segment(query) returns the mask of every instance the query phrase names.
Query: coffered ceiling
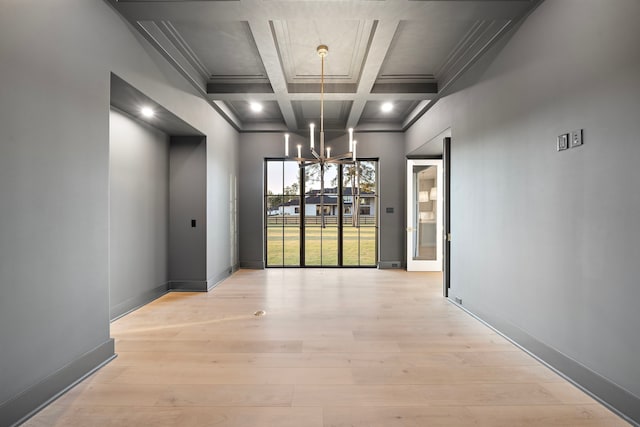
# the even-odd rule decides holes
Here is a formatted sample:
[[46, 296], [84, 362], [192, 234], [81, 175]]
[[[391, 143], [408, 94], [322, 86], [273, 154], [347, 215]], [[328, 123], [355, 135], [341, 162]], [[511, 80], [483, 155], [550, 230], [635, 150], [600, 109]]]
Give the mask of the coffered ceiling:
[[[109, 0], [115, 8], [163, 54], [227, 119], [240, 131], [301, 131], [319, 118], [320, 60], [315, 48], [321, 44], [329, 45], [329, 53], [325, 61], [325, 127], [329, 130], [343, 130], [351, 126], [359, 130], [384, 131], [403, 131], [477, 59], [516, 22], [529, 12], [540, 0], [343, 0], [322, 1], [302, 0]], [[385, 113], [380, 108], [383, 102], [391, 102], [394, 109]], [[263, 110], [255, 113], [250, 107], [251, 102], [262, 103]]]

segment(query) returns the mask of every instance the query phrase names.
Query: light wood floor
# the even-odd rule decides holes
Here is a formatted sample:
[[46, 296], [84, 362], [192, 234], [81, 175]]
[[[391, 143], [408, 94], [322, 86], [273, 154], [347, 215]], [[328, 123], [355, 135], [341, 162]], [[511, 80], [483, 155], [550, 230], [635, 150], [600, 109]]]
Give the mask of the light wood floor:
[[[272, 426], [276, 427], [357, 426], [609, 426], [628, 425], [612, 413], [442, 297], [440, 274], [368, 269], [273, 269], [240, 271], [210, 293], [171, 293], [111, 324], [118, 358], [49, 406], [25, 425], [32, 426]], [[256, 317], [253, 313], [264, 309], [267, 315]]]

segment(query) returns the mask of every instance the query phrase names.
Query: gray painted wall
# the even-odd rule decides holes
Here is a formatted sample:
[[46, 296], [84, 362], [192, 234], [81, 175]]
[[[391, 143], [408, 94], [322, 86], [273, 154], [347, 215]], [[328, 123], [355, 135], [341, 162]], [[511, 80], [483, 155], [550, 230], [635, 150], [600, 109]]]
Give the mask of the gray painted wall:
[[110, 139], [109, 193], [110, 197], [109, 250], [110, 315], [113, 319], [147, 301], [140, 296], [157, 293], [168, 290], [169, 204], [169, 137], [165, 133], [116, 111], [110, 110]]
[[238, 179], [239, 161], [239, 135], [234, 129], [227, 125], [221, 117], [216, 114], [216, 120], [211, 124], [216, 126], [217, 131], [207, 133], [207, 225], [207, 279], [210, 288], [228, 276], [238, 266], [238, 238], [236, 229], [238, 212], [237, 205], [231, 205], [235, 197]]
[[[183, 282], [188, 281], [206, 281], [206, 149], [206, 141], [201, 137], [172, 137], [170, 147], [170, 164], [169, 168], [170, 190], [170, 219], [169, 276], [171, 281]], [[196, 228], [191, 226], [191, 219], [196, 219]]]
[[[237, 134], [182, 77], [103, 1], [61, 0], [56, 2], [14, 1], [0, 2], [0, 147], [0, 343], [0, 422], [6, 422], [2, 410], [19, 394], [39, 387], [65, 366], [73, 368], [87, 352], [109, 343], [108, 233], [109, 91], [110, 71], [116, 74], [207, 136], [207, 223], [215, 225], [207, 229], [207, 277], [218, 277], [233, 266], [234, 243], [230, 236], [230, 209], [217, 209], [219, 200], [230, 200], [229, 177], [237, 175]], [[11, 420], [25, 414], [47, 398], [50, 393], [12, 411]], [[72, 372], [71, 381], [85, 373], [86, 369]], [[65, 384], [55, 383], [54, 391], [59, 391]]]
[[[640, 204], [639, 182], [640, 136], [640, 52], [638, 48], [640, 4], [637, 0], [547, 0], [533, 12], [479, 76], [476, 84], [442, 99], [407, 132], [407, 153], [449, 126], [452, 130], [452, 295], [462, 298], [464, 306], [477, 313], [490, 313], [494, 319], [516, 328], [639, 397], [640, 383], [638, 326], [640, 322], [637, 249], [640, 238], [638, 219]], [[564, 132], [583, 128], [585, 145], [562, 152], [556, 152], [556, 137]]]
[[[404, 240], [405, 236], [404, 227], [405, 219], [404, 198], [405, 184], [404, 139], [401, 133], [359, 133], [356, 138], [358, 142], [357, 155], [362, 158], [373, 157], [379, 158], [380, 232], [380, 239], [385, 245], [379, 245], [379, 261], [383, 263], [399, 262], [403, 263], [405, 259]], [[240, 263], [242, 267], [259, 268], [264, 267], [264, 222], [263, 203], [264, 181], [264, 158], [278, 158], [284, 156], [284, 135], [277, 133], [243, 133], [240, 139], [240, 157], [242, 161], [239, 185], [240, 205], [239, 231]], [[346, 137], [330, 142], [333, 153], [348, 151], [348, 144]], [[291, 135], [291, 149], [293, 154], [297, 143], [308, 146], [308, 139], [296, 135]], [[387, 207], [394, 207], [394, 213], [385, 213]]]

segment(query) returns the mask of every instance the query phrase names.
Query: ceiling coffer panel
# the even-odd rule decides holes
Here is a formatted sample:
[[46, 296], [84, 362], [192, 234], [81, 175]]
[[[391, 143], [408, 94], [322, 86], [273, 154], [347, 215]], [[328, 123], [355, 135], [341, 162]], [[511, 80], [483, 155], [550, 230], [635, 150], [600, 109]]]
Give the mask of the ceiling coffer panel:
[[284, 119], [276, 101], [264, 101], [260, 102], [263, 109], [259, 112], [252, 111], [250, 104], [250, 101], [229, 101], [226, 103], [242, 122], [267, 123], [284, 123]]
[[438, 79], [442, 71], [452, 61], [458, 45], [470, 35], [478, 25], [478, 21], [452, 20], [446, 21], [432, 21], [428, 23], [417, 21], [402, 21], [399, 26], [381, 69], [378, 78], [377, 82], [417, 83], [432, 82]]
[[222, 83], [239, 83], [243, 82], [258, 83], [267, 83], [268, 79], [261, 58], [247, 22], [240, 21], [230, 22], [215, 21], [205, 24], [200, 22], [164, 21], [161, 26], [165, 34], [200, 73], [211, 82]]
[[306, 83], [320, 83], [321, 60], [316, 51], [317, 47], [322, 44], [327, 45], [330, 51], [325, 59], [325, 81], [332, 83], [357, 84], [363, 65], [371, 36], [374, 29], [374, 21], [364, 20], [319, 21], [307, 20], [292, 20], [288, 21], [272, 21], [272, 30], [285, 77], [288, 84]]
[[381, 109], [383, 102], [379, 101], [368, 101], [365, 105], [360, 121], [362, 123], [402, 123], [403, 121], [419, 103], [419, 100], [406, 100], [404, 101], [396, 101], [392, 102], [393, 108], [391, 112], [383, 112]]
[[[352, 101], [324, 101], [324, 119], [325, 129], [345, 129], [349, 113], [352, 105]], [[307, 128], [310, 123], [315, 123], [319, 128], [320, 120], [320, 105], [319, 101], [293, 101], [292, 104], [298, 123], [303, 128]]]

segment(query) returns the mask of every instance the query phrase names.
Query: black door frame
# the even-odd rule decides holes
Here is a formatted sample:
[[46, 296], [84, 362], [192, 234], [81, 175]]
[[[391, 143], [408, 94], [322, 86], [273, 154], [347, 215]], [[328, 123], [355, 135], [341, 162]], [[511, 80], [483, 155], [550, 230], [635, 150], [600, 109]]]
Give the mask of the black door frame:
[[444, 187], [444, 213], [443, 242], [444, 253], [443, 256], [443, 293], [444, 297], [448, 297], [450, 285], [451, 273], [451, 203], [450, 205], [451, 197], [451, 138], [446, 136], [443, 140], [443, 165]]

